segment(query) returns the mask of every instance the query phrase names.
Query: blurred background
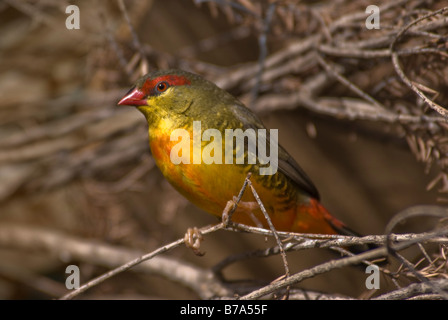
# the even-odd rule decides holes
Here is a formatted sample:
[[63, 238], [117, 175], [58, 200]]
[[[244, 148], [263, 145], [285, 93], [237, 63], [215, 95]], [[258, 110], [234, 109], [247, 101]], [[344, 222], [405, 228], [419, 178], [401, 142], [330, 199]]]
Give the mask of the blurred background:
[[[74, 239], [147, 253], [183, 236], [187, 228], [215, 223], [216, 219], [190, 204], [167, 183], [153, 163], [147, 140], [147, 123], [135, 108], [117, 106], [117, 102], [143, 73], [153, 69], [179, 68], [200, 74], [232, 93], [261, 116], [266, 126], [279, 130], [280, 141], [314, 181], [328, 210], [361, 234], [382, 234], [387, 223], [396, 213], [413, 205], [428, 204], [446, 204], [448, 188], [448, 153], [447, 124], [399, 78], [387, 51], [399, 30], [418, 17], [448, 5], [448, 1], [379, 1], [381, 30], [367, 30], [365, 25], [367, 1], [257, 1], [245, 0], [223, 1], [178, 0], [110, 1], [3, 0], [0, 4], [0, 299], [56, 299], [65, 293], [65, 268], [71, 263], [80, 267], [82, 283], [105, 272], [112, 266], [77, 255], [63, 239]], [[435, 103], [447, 107], [446, 16], [437, 15], [425, 20], [397, 43], [397, 50], [409, 50], [400, 55], [400, 63], [406, 75]], [[195, 299], [200, 297], [196, 291], [165, 276], [127, 271], [88, 291], [81, 298]], [[262, 236], [221, 231], [206, 236], [201, 248], [206, 254], [201, 258], [182, 246], [171, 251], [165, 256], [202, 270], [208, 270], [228, 256], [274, 245]], [[359, 297], [366, 293], [363, 269], [347, 268], [330, 272], [300, 283], [300, 287], [311, 291]], [[228, 282], [258, 284], [270, 282], [284, 273], [280, 255], [267, 258], [253, 258], [234, 263], [223, 271]], [[324, 250], [312, 249], [287, 254], [291, 272], [298, 272], [335, 256]], [[426, 217], [401, 225], [396, 232], [415, 232], [429, 230], [437, 221]], [[66, 29], [66, 7], [71, 4], [78, 5], [80, 14], [80, 29]], [[391, 284], [384, 279], [382, 290]]]

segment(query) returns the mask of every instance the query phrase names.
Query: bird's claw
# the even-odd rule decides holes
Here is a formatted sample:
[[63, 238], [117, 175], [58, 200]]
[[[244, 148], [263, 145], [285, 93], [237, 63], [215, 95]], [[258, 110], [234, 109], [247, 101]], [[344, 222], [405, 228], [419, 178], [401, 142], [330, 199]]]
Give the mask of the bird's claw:
[[187, 247], [193, 250], [194, 253], [199, 256], [202, 256], [206, 253], [199, 250], [200, 248], [201, 242], [203, 241], [203, 237], [200, 231], [197, 227], [192, 227], [194, 228], [188, 228], [186, 233], [184, 237], [184, 239], [186, 246]]
[[[254, 210], [259, 208], [259, 207], [258, 203], [254, 201], [250, 202], [239, 201], [238, 206], [239, 207], [243, 209], [251, 212]], [[234, 196], [232, 201], [236, 203], [237, 199], [238, 198]]]
[[222, 223], [223, 221], [225, 227], [229, 226], [230, 222], [230, 213], [236, 205], [238, 207], [242, 209], [252, 213], [252, 211], [258, 208], [259, 208], [259, 206], [257, 202], [248, 202], [238, 201], [237, 197], [233, 196], [232, 200], [227, 201], [226, 206], [223, 211], [222, 216]]
[[232, 200], [227, 201], [227, 202], [222, 214], [221, 218], [224, 225], [224, 227], [228, 227], [230, 223], [230, 212], [234, 206], [235, 204], [236, 203]]

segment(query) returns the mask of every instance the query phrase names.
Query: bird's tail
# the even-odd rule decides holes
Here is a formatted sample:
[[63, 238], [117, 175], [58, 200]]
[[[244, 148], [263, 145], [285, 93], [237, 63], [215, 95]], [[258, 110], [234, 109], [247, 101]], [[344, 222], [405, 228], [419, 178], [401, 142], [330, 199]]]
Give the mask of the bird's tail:
[[[346, 225], [341, 221], [336, 218], [329, 213], [325, 207], [320, 204], [317, 200], [311, 199], [311, 203], [315, 208], [315, 210], [319, 212], [335, 232], [333, 233], [342, 235], [351, 236], [361, 237], [362, 235], [353, 230]], [[361, 244], [359, 245], [351, 246], [347, 249], [351, 252], [355, 254], [361, 253], [378, 247], [372, 244]]]

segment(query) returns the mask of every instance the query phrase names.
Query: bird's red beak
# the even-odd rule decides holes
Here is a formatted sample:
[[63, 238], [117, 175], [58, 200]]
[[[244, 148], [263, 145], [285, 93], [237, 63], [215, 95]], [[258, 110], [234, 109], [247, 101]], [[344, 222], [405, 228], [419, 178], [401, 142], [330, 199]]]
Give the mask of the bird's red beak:
[[137, 88], [133, 88], [118, 102], [118, 106], [119, 105], [138, 106], [147, 105], [147, 102], [145, 98], [145, 94], [140, 90]]

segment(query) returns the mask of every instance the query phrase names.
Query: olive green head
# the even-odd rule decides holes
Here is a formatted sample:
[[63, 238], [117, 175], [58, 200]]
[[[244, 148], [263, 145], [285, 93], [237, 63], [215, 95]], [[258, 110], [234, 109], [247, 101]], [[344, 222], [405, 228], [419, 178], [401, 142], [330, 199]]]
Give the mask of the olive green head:
[[223, 113], [226, 106], [231, 106], [238, 102], [234, 97], [211, 82], [198, 75], [180, 70], [166, 70], [151, 72], [138, 80], [135, 85], [118, 104], [136, 106], [146, 117], [150, 125], [159, 119], [168, 118], [175, 120], [180, 124], [184, 122], [195, 120], [204, 121]]

